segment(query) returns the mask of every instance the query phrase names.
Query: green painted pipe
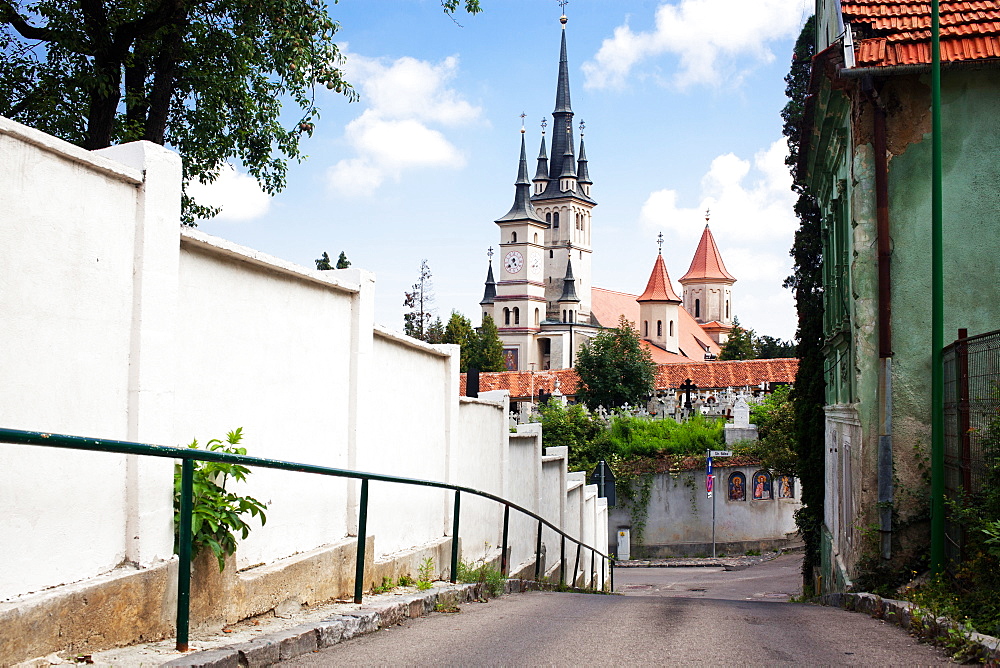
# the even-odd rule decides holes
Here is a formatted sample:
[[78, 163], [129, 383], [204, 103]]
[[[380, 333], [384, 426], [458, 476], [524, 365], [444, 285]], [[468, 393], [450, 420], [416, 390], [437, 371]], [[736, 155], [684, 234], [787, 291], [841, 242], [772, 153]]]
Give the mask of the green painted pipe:
[[944, 335], [943, 224], [941, 95], [940, 30], [939, 0], [932, 0], [932, 56], [931, 79], [932, 117], [932, 206], [931, 237], [932, 269], [932, 338], [931, 343], [932, 387], [931, 482], [931, 572], [937, 574], [943, 572], [945, 551], [944, 456], [944, 412], [943, 405], [944, 393], [943, 360]]

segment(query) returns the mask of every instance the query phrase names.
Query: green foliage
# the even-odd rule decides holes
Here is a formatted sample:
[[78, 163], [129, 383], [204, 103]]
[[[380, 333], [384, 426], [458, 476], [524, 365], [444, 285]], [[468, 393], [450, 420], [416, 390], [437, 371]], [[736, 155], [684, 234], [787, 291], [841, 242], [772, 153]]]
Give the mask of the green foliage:
[[484, 590], [488, 596], [497, 597], [504, 593], [506, 583], [506, 579], [500, 571], [492, 567], [484, 558], [474, 562], [467, 562], [461, 559], [458, 564], [457, 581], [466, 583], [484, 584]]
[[[250, 527], [244, 520], [245, 515], [259, 517], [262, 527], [266, 521], [265, 510], [268, 505], [250, 496], [240, 496], [224, 489], [230, 478], [238, 482], [244, 481], [250, 472], [247, 468], [236, 464], [213, 462], [195, 462], [193, 479], [192, 544], [192, 554], [197, 555], [203, 549], [210, 549], [218, 560], [220, 571], [224, 569], [226, 556], [234, 554], [237, 548], [236, 533], [244, 540], [249, 535]], [[242, 438], [242, 427], [228, 433], [226, 442], [216, 439], [209, 440], [204, 449], [242, 455], [246, 455], [246, 449], [238, 446]], [[179, 533], [181, 478], [181, 464], [175, 466], [174, 497], [175, 553], [179, 546]], [[199, 447], [196, 439], [188, 447], [194, 449]]]
[[733, 448], [737, 454], [747, 455], [759, 460], [762, 467], [776, 474], [786, 474], [799, 477], [798, 455], [796, 451], [795, 410], [794, 404], [790, 397], [790, 387], [780, 386], [760, 403], [751, 408], [751, 423], [757, 425], [759, 440], [742, 442]]
[[351, 263], [348, 259], [345, 252], [341, 251], [336, 265], [336, 269], [345, 269], [350, 267]]
[[754, 334], [753, 330], [748, 330], [740, 327], [738, 318], [734, 317], [732, 328], [728, 335], [726, 342], [722, 345], [718, 359], [721, 361], [730, 360], [744, 360], [755, 358], [754, 342]]
[[555, 401], [539, 407], [540, 418], [545, 448], [566, 446], [569, 451], [569, 470], [585, 470], [593, 466], [601, 457], [602, 451], [594, 448], [594, 441], [604, 429], [604, 424], [581, 404], [563, 406]]
[[472, 365], [484, 372], [500, 372], [506, 369], [503, 357], [503, 346], [499, 336], [498, 329], [493, 319], [489, 314], [485, 314], [478, 332], [476, 353]]
[[677, 422], [671, 419], [656, 419], [617, 414], [610, 422], [607, 439], [615, 455], [622, 459], [652, 457], [662, 454], [681, 456], [703, 455], [707, 449], [717, 448], [723, 444], [725, 420], [706, 419], [703, 415], [695, 415], [685, 422]]
[[376, 595], [386, 593], [392, 590], [395, 586], [394, 581], [390, 578], [384, 575], [382, 578], [381, 584], [373, 587], [371, 593]]
[[424, 591], [433, 587], [435, 565], [432, 557], [428, 557], [423, 560], [418, 568], [418, 576], [416, 585], [419, 590]]
[[797, 351], [795, 343], [791, 341], [784, 341], [768, 335], [763, 335], [754, 337], [754, 350], [756, 359], [796, 358]]
[[602, 405], [609, 409], [643, 401], [653, 392], [656, 366], [648, 351], [642, 347], [640, 338], [632, 323], [622, 317], [617, 328], [603, 330], [591, 340], [583, 344], [578, 354], [575, 367], [580, 382], [576, 397], [593, 410]]
[[324, 251], [321, 258], [314, 260], [317, 270], [331, 270], [335, 267], [332, 266], [330, 258], [327, 252]]
[[795, 414], [795, 437], [802, 505], [796, 513], [796, 522], [805, 545], [803, 572], [805, 584], [811, 582], [813, 568], [821, 563], [820, 546], [824, 512], [825, 483], [824, 470], [824, 409], [825, 399], [822, 261], [821, 216], [815, 200], [807, 189], [798, 169], [800, 152], [805, 126], [803, 117], [815, 47], [816, 21], [813, 15], [806, 22], [796, 42], [789, 72], [785, 78], [788, 101], [782, 112], [784, 134], [788, 141], [789, 155], [786, 160], [793, 177], [793, 190], [800, 195], [794, 207], [800, 222], [790, 253], [794, 261], [793, 274], [785, 280], [784, 287], [794, 289], [798, 322], [796, 335], [799, 363], [792, 396]]
[[619, 494], [619, 503], [629, 510], [631, 523], [630, 538], [630, 543], [641, 545], [644, 541], [644, 533], [648, 515], [649, 502], [654, 478], [652, 474], [631, 475], [623, 472], [616, 482], [616, 490]]
[[397, 585], [401, 587], [406, 587], [413, 586], [417, 583], [412, 576], [408, 574], [404, 574], [399, 577], [397, 581]]
[[460, 370], [463, 374], [468, 371], [470, 360], [475, 356], [478, 345], [478, 338], [470, 320], [458, 312], [453, 311], [444, 331], [441, 343], [456, 344], [460, 345]]

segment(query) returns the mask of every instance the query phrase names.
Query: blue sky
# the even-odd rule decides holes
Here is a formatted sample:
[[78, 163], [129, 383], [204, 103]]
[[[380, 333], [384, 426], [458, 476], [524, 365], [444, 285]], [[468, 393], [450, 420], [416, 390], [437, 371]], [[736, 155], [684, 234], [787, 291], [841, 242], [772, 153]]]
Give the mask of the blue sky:
[[[487, 267], [486, 249], [499, 243], [495, 220], [509, 209], [514, 192], [523, 111], [532, 174], [544, 116], [551, 123], [559, 52], [560, 8], [555, 0], [483, 0], [484, 12], [478, 16], [457, 15], [458, 25], [441, 12], [438, 0], [341, 0], [329, 12], [342, 26], [337, 38], [347, 55], [345, 70], [362, 97], [354, 104], [324, 88], [316, 90], [322, 112], [313, 137], [303, 142], [308, 161], [290, 166], [287, 190], [268, 198], [236, 166], [200, 197], [224, 207], [220, 217], [200, 223], [200, 229], [308, 267], [326, 250], [334, 260], [343, 249], [354, 265], [376, 272], [376, 320], [402, 330], [403, 293], [416, 279], [422, 258], [432, 270], [438, 314], [445, 320], [454, 308], [476, 321]], [[812, 0], [676, 0], [672, 2], [574, 0], [566, 6], [572, 104], [577, 122], [583, 119], [596, 208], [593, 216], [594, 286], [641, 293], [655, 260], [657, 233], [664, 232], [664, 257], [673, 282], [686, 272], [704, 225], [704, 210], [711, 207], [711, 226], [729, 271], [735, 275], [734, 312], [743, 324], [761, 333], [790, 339], [796, 330], [793, 299], [780, 283], [790, 271], [789, 249], [795, 227], [780, 116], [793, 43], [811, 10]]]

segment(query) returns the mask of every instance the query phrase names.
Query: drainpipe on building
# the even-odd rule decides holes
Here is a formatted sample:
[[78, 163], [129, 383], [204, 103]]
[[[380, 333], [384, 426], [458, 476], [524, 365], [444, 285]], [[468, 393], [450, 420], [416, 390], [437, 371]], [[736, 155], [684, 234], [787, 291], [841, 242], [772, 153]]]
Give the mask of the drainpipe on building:
[[891, 283], [890, 263], [891, 259], [891, 249], [888, 198], [888, 155], [886, 135], [886, 111], [871, 76], [865, 76], [861, 82], [861, 88], [873, 108], [873, 143], [875, 182], [878, 294], [879, 405], [881, 426], [878, 443], [877, 479], [878, 483], [878, 507], [881, 555], [884, 560], [891, 559], [892, 523], [892, 509], [894, 500], [892, 434], [892, 354]]

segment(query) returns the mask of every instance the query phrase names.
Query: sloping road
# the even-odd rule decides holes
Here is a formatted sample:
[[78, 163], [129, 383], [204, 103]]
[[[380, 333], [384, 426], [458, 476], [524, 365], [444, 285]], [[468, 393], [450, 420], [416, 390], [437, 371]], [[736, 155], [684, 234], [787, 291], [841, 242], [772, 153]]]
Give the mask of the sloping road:
[[625, 597], [543, 592], [508, 596], [485, 603], [463, 605], [459, 614], [434, 613], [287, 663], [296, 666], [361, 665], [636, 665], [669, 664], [762, 665], [927, 665], [948, 664], [946, 657], [934, 648], [917, 642], [900, 629], [865, 615], [811, 605], [783, 602], [797, 588], [798, 560], [787, 557], [741, 571], [714, 569], [621, 569], [616, 572], [616, 585]]

